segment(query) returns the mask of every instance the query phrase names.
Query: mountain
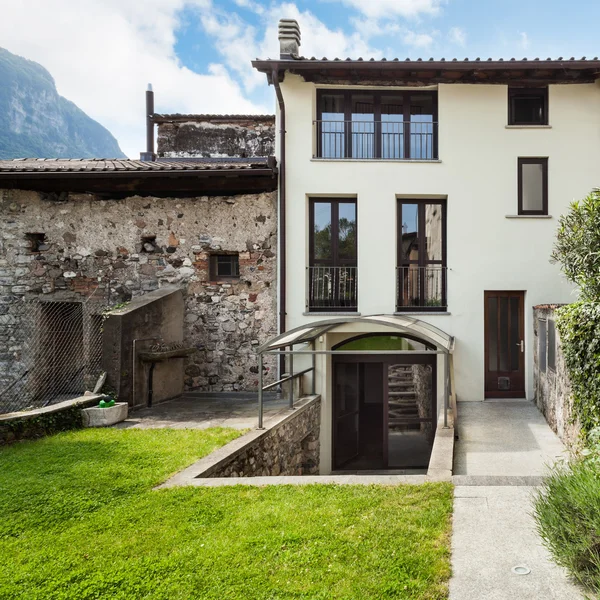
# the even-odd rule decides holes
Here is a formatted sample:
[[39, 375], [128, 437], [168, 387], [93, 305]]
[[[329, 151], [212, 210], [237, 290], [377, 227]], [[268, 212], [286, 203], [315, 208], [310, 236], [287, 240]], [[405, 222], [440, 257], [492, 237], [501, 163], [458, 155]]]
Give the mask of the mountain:
[[39, 64], [16, 55], [0, 47], [0, 159], [23, 158], [120, 158], [125, 156], [113, 135], [101, 125], [87, 115], [73, 103], [58, 94], [54, 80], [48, 71]]

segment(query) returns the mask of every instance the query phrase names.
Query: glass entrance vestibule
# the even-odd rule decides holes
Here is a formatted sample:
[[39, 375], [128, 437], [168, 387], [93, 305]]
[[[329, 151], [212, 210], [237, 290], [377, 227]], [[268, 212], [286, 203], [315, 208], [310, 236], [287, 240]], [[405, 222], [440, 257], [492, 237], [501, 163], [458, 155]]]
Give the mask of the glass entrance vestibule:
[[262, 391], [292, 378], [302, 378], [305, 390], [321, 396], [321, 472], [400, 469], [419, 470], [427, 469], [439, 417], [445, 427], [448, 423], [451, 366], [454, 338], [428, 323], [409, 316], [376, 315], [323, 320], [286, 332], [259, 348], [259, 373], [263, 372], [263, 355], [283, 355], [287, 357], [286, 369], [289, 374], [266, 386], [259, 382], [259, 426], [262, 426]]

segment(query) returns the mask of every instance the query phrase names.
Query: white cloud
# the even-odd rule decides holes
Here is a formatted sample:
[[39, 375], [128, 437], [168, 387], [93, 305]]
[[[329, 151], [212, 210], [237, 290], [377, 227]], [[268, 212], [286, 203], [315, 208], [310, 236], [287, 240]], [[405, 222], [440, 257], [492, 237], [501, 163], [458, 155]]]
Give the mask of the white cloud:
[[251, 0], [234, 0], [235, 4], [241, 8], [245, 8], [259, 15], [264, 14], [265, 8], [258, 3]]
[[521, 46], [524, 50], [528, 49], [530, 45], [530, 41], [526, 32], [519, 32], [520, 42]]
[[240, 77], [246, 90], [250, 93], [266, 81], [264, 76], [252, 68], [250, 60], [254, 58], [275, 58], [279, 57], [278, 24], [280, 18], [289, 18], [298, 20], [301, 32], [301, 53], [309, 56], [324, 57], [352, 57], [381, 55], [380, 51], [368, 45], [366, 32], [360, 28], [349, 34], [339, 29], [330, 29], [309, 11], [302, 11], [293, 3], [273, 4], [262, 16], [260, 29], [250, 26], [236, 14], [227, 13], [213, 5], [210, 9], [202, 11], [199, 16], [201, 24], [206, 33], [214, 38], [215, 47], [222, 56], [228, 68]]
[[[107, 127], [117, 138], [124, 152], [135, 159], [144, 148], [144, 92], [148, 82], [152, 82], [156, 93], [156, 111], [161, 112], [251, 113], [272, 111], [272, 106], [258, 106], [246, 98], [244, 92], [226, 69], [218, 65], [210, 65], [205, 74], [197, 74], [181, 65], [174, 51], [180, 11], [186, 6], [194, 6], [203, 10], [209, 10], [211, 0], [79, 0], [75, 3], [71, 0], [20, 0], [19, 2], [3, 3], [0, 24], [0, 44], [10, 51], [36, 61], [48, 69], [55, 79], [59, 93], [74, 102], [84, 111]], [[246, 50], [242, 56], [250, 58]]]
[[382, 19], [388, 19], [400, 17], [416, 17], [422, 14], [429, 15], [434, 15], [439, 13], [441, 7], [445, 2], [445, 0], [339, 0], [344, 4], [357, 10], [369, 18]]
[[405, 44], [412, 47], [424, 49], [429, 47], [433, 44], [434, 40], [433, 35], [429, 34], [420, 33], [416, 33], [412, 31], [406, 31], [403, 36], [403, 40]]
[[463, 28], [457, 27], [452, 27], [449, 32], [448, 36], [451, 42], [457, 45], [462, 47], [466, 46], [466, 33]]

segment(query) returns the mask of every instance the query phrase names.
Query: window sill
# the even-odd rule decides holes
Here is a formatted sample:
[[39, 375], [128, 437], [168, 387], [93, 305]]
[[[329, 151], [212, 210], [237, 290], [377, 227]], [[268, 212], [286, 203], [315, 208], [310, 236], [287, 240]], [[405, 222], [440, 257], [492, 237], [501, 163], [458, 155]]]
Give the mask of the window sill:
[[399, 312], [393, 312], [394, 316], [398, 316], [409, 315], [413, 316], [416, 315], [424, 316], [431, 315], [438, 315], [436, 316], [443, 315], [441, 316], [447, 315], [451, 315], [451, 313], [446, 311], [401, 311]]
[[309, 312], [302, 312], [303, 316], [361, 316], [361, 312], [343, 311], [334, 311], [326, 312], [314, 311]]
[[551, 219], [554, 217], [551, 215], [505, 215], [505, 218], [510, 219]]
[[335, 162], [346, 163], [350, 162], [354, 163], [358, 162], [371, 163], [394, 163], [417, 164], [437, 164], [442, 163], [442, 159], [387, 159], [375, 158], [371, 159], [349, 158], [321, 158], [313, 157], [310, 162], [323, 162], [328, 163]]
[[505, 129], [552, 129], [552, 125], [507, 125], [506, 124]]

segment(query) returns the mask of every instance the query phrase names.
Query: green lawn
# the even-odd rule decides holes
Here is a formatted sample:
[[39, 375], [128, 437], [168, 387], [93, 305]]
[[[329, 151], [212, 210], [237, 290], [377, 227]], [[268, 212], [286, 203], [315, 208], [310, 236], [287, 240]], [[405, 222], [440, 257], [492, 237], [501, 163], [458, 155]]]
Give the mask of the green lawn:
[[205, 430], [87, 430], [72, 432], [0, 449], [0, 598], [39, 599], [70, 598], [80, 600], [96, 598], [209, 599], [310, 599], [446, 598], [450, 568], [449, 543], [452, 497], [450, 484], [393, 487], [329, 485], [215, 488], [186, 488], [152, 491], [152, 487], [191, 462], [237, 436], [239, 432], [223, 429]]

